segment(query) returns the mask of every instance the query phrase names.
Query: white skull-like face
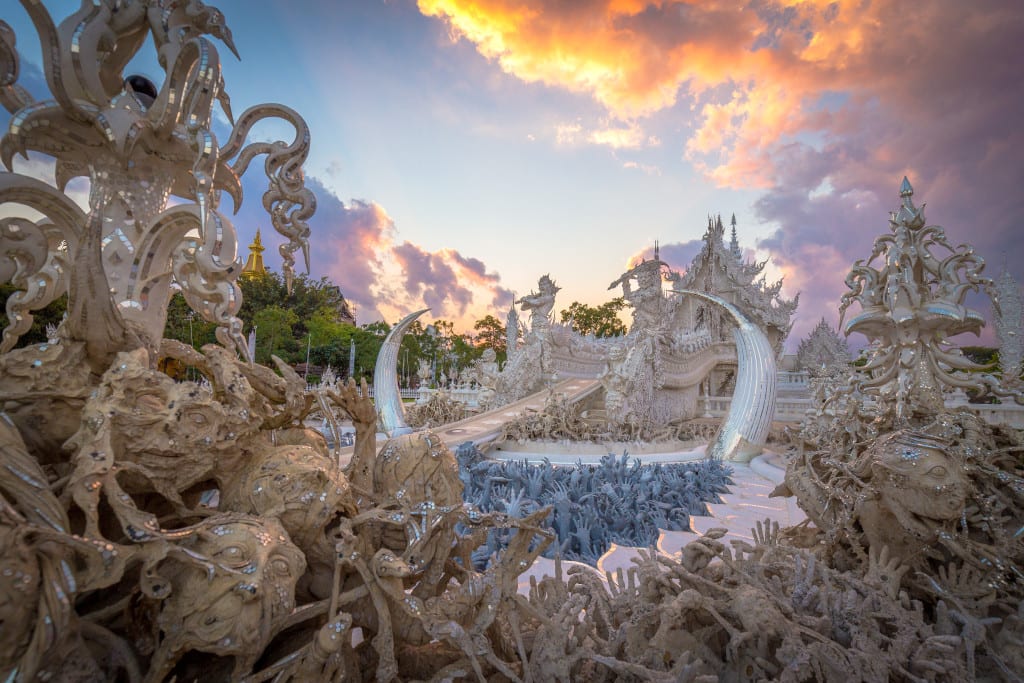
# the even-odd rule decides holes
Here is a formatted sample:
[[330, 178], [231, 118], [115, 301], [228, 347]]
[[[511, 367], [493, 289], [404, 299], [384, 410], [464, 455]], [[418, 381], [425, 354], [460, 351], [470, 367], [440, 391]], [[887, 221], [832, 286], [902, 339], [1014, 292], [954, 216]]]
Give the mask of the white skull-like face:
[[83, 431], [76, 438], [84, 444], [87, 438], [106, 433], [117, 461], [137, 463], [167, 488], [181, 491], [213, 474], [221, 462], [217, 455], [233, 447], [238, 438], [259, 428], [245, 411], [237, 411], [217, 399], [211, 389], [194, 382], [176, 382], [163, 373], [149, 368], [146, 351], [120, 354], [95, 394], [88, 401], [83, 412]]
[[967, 478], [953, 459], [943, 450], [942, 443], [925, 435], [901, 431], [880, 439], [873, 449], [872, 469], [879, 488], [892, 503], [919, 517], [940, 520], [958, 519], [967, 501]]
[[206, 569], [192, 564], [176, 564], [160, 571], [170, 580], [171, 591], [158, 618], [158, 624], [163, 635], [160, 656], [172, 659], [190, 650], [226, 655], [257, 656], [276, 633], [295, 606], [294, 594], [296, 582], [304, 572], [306, 564], [302, 553], [293, 545], [282, 526], [274, 519], [261, 519], [239, 514], [227, 514], [206, 520], [194, 536], [182, 543], [191, 555], [203, 558], [214, 566], [212, 579]]

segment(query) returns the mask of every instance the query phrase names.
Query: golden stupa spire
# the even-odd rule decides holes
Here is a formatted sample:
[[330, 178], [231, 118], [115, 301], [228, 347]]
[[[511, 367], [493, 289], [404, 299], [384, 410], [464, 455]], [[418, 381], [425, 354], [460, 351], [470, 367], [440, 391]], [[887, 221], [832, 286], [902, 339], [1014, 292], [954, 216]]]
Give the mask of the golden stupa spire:
[[258, 228], [254, 240], [249, 246], [249, 254], [242, 270], [242, 274], [261, 274], [267, 272], [263, 262], [262, 252], [266, 250], [262, 244], [260, 231]]

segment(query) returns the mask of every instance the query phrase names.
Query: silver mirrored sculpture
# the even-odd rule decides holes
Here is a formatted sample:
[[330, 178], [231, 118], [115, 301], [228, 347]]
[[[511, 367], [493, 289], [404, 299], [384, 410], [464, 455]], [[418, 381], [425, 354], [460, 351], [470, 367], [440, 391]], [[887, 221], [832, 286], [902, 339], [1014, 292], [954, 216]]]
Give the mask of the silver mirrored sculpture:
[[412, 431], [405, 419], [401, 395], [400, 395], [397, 370], [397, 361], [402, 340], [410, 325], [430, 309], [422, 309], [406, 316], [390, 330], [379, 351], [374, 373], [375, 405], [380, 426], [383, 431], [391, 437], [409, 433]]
[[[21, 290], [7, 300], [8, 328], [4, 330], [0, 351], [10, 350], [31, 324], [32, 313], [67, 292], [70, 296], [63, 336], [86, 344], [88, 362], [100, 373], [116, 352], [142, 345], [154, 350], [163, 332], [171, 283], [176, 282], [189, 305], [216, 326], [218, 339], [246, 356], [249, 352], [237, 316], [242, 297], [235, 282], [241, 270], [235, 229], [220, 208], [221, 192], [227, 192], [237, 210], [243, 198], [240, 179], [255, 159], [263, 155], [268, 187], [262, 198], [276, 230], [287, 239], [281, 250], [286, 278], [290, 285], [295, 251], [303, 251], [308, 269], [308, 220], [315, 208], [314, 196], [304, 186], [302, 168], [310, 145], [307, 124], [290, 108], [275, 104], [251, 106], [235, 122], [223, 80], [219, 55], [212, 39], [218, 39], [234, 52], [231, 35], [220, 12], [199, 2], [90, 2], [57, 25], [41, 3], [24, 0], [22, 4], [34, 23], [43, 46], [43, 66], [51, 99], [35, 102], [17, 83], [19, 66], [13, 31], [0, 21], [0, 102], [13, 116], [0, 144], [0, 159], [12, 171], [14, 156], [39, 152], [56, 159], [56, 187], [17, 173], [0, 173], [0, 204], [19, 204], [44, 214], [38, 221], [10, 217], [0, 222], [0, 274]], [[153, 41], [163, 75], [161, 84], [125, 71], [148, 37]], [[282, 119], [296, 130], [291, 142], [248, 142], [253, 125], [265, 118]], [[90, 180], [89, 206], [84, 212], [63, 192], [70, 180], [80, 175]], [[222, 143], [214, 132], [214, 113], [218, 103], [233, 128]]]
[[944, 387], [955, 387], [1002, 395], [1012, 394], [994, 378], [948, 343], [949, 337], [969, 331], [977, 335], [985, 322], [981, 314], [963, 303], [968, 292], [982, 289], [991, 293], [993, 282], [982, 274], [985, 264], [969, 245], [951, 246], [941, 226], [925, 225], [924, 206], [916, 207], [912, 199], [914, 191], [906, 177], [900, 187], [901, 207], [889, 216], [889, 233], [876, 237], [870, 258], [856, 261], [845, 281], [850, 290], [840, 299], [841, 326], [848, 308], [856, 301], [862, 310], [845, 323], [844, 334], [859, 332], [873, 342], [867, 363], [856, 373], [856, 390], [879, 398], [881, 410], [891, 409], [903, 420], [917, 410], [934, 412], [942, 409]]
[[731, 315], [736, 325], [734, 332], [737, 349], [737, 361], [738, 369], [735, 392], [728, 414], [708, 452], [709, 457], [748, 462], [764, 448], [775, 410], [777, 371], [774, 352], [767, 336], [760, 328], [749, 320], [734, 306], [723, 299], [705, 293], [685, 290], [676, 290], [680, 293], [698, 298], [721, 307]]

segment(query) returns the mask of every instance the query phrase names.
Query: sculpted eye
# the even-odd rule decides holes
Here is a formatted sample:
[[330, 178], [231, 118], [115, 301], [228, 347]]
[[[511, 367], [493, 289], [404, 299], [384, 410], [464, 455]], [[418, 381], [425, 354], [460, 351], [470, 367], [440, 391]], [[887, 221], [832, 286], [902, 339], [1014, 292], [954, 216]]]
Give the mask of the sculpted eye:
[[198, 426], [204, 425], [208, 422], [206, 416], [202, 413], [197, 411], [193, 411], [186, 414], [184, 419], [189, 423]]
[[164, 406], [164, 400], [162, 396], [153, 392], [137, 394], [136, 399], [136, 405], [140, 407], [144, 407], [151, 410], [161, 410]]
[[216, 553], [217, 558], [230, 564], [235, 564], [243, 562], [246, 560], [248, 555], [246, 551], [242, 546], [232, 545], [221, 550]]
[[929, 470], [927, 474], [933, 477], [943, 477], [947, 475], [947, 470], [944, 466], [938, 465]]
[[291, 568], [288, 562], [282, 558], [276, 558], [271, 561], [270, 566], [275, 573], [279, 575], [287, 575], [291, 573]]

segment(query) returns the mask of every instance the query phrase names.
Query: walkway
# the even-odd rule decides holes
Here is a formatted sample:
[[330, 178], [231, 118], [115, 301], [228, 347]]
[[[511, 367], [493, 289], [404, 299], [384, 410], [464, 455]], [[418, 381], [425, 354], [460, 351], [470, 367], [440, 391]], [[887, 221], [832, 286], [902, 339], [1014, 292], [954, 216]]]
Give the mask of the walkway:
[[516, 402], [434, 429], [448, 445], [452, 449], [467, 441], [472, 441], [478, 446], [493, 440], [499, 436], [503, 425], [530, 410], [539, 412], [543, 410], [549, 394], [564, 394], [571, 405], [590, 395], [601, 387], [600, 382], [594, 379], [569, 378], [561, 381], [549, 388], [544, 389]]
[[[589, 396], [601, 387], [600, 382], [594, 379], [569, 378], [513, 403], [430, 430], [440, 435], [452, 451], [467, 441], [473, 441], [475, 445], [480, 446], [498, 437], [504, 424], [529, 410], [542, 411], [551, 392], [565, 395], [570, 405]], [[342, 466], [346, 465], [352, 456], [354, 446], [344, 446], [336, 450], [336, 456]], [[378, 450], [388, 438], [384, 433], [377, 433], [377, 446]]]

